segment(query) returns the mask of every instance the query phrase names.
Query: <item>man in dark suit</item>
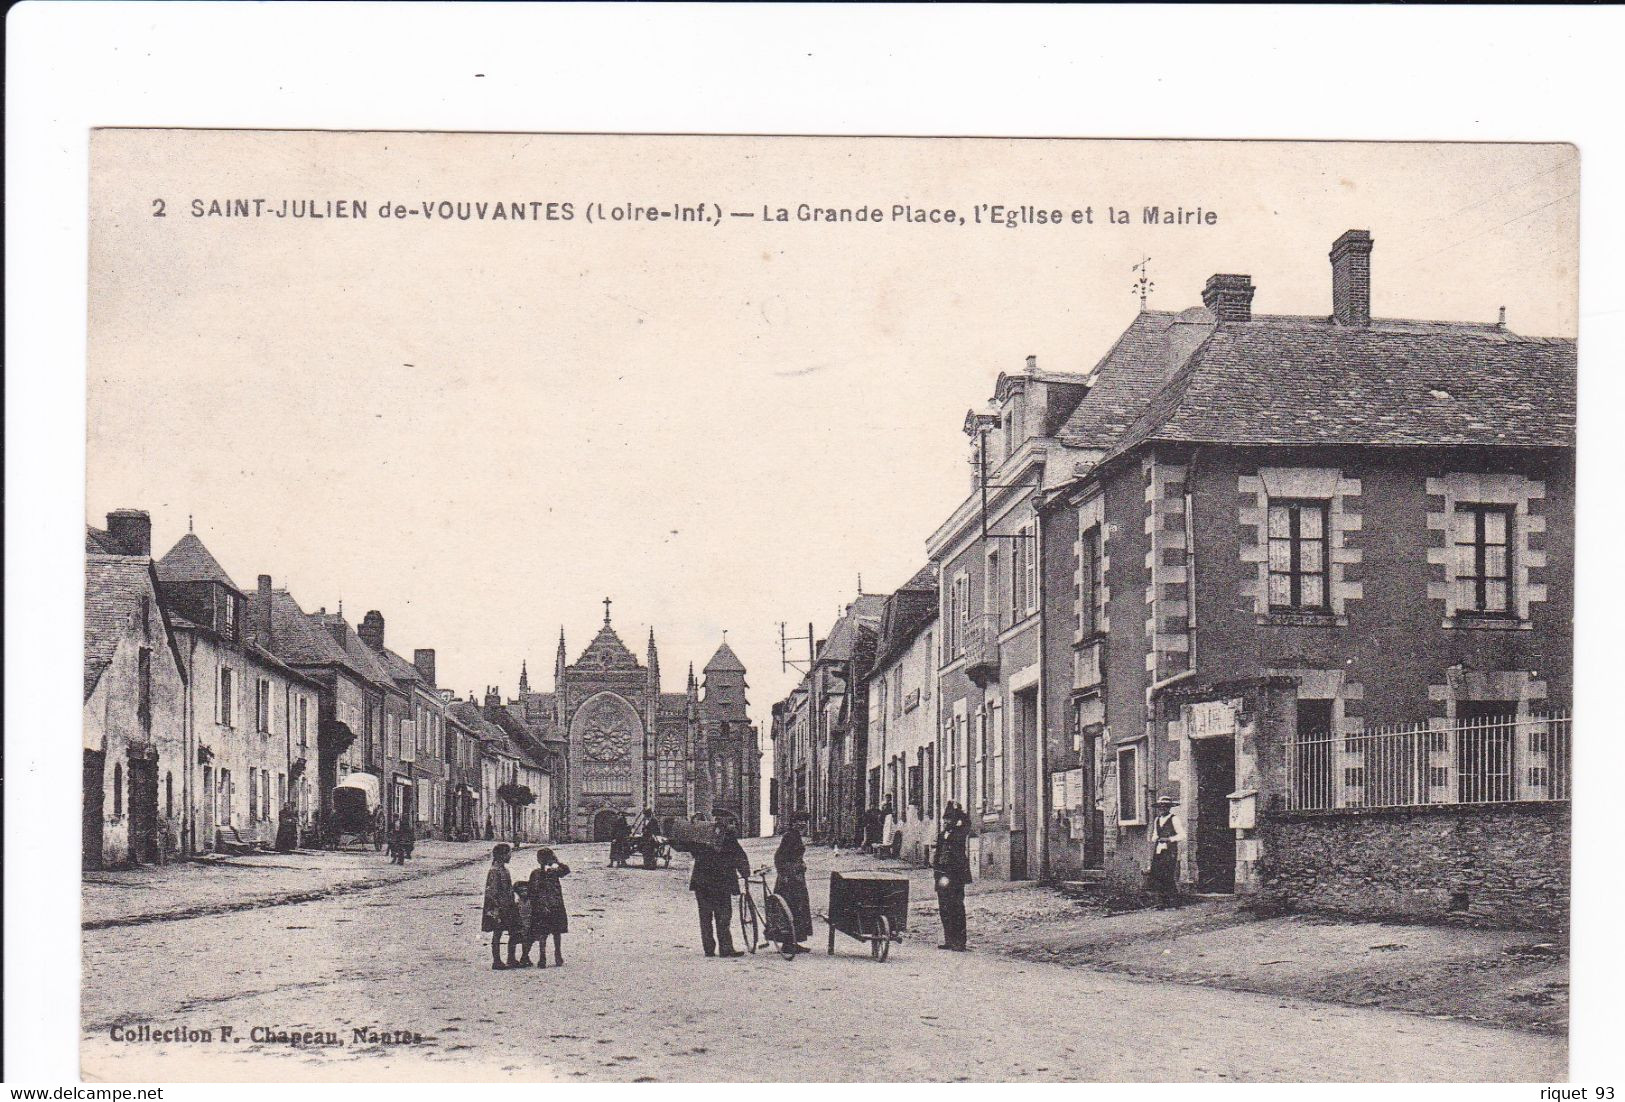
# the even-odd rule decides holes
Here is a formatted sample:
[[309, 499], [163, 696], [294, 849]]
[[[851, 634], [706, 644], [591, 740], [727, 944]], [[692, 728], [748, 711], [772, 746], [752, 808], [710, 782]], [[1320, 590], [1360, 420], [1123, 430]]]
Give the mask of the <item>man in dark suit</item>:
[[696, 897], [701, 929], [702, 945], [706, 957], [719, 956], [726, 958], [743, 957], [745, 953], [735, 949], [731, 938], [734, 898], [738, 895], [741, 877], [748, 879], [751, 871], [748, 857], [740, 843], [731, 822], [725, 820], [718, 825], [712, 842], [673, 843], [675, 848], [688, 849], [693, 855], [693, 866], [689, 885]]
[[964, 897], [965, 887], [971, 879], [967, 842], [968, 836], [968, 818], [951, 800], [944, 809], [942, 825], [933, 860], [934, 877], [945, 941], [938, 948], [956, 951], [966, 951], [968, 947]]

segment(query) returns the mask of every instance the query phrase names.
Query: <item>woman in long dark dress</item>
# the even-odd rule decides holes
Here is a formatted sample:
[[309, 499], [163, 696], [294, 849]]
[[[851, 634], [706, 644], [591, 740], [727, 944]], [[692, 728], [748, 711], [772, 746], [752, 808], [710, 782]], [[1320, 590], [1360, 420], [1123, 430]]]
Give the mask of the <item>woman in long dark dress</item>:
[[568, 932], [568, 913], [563, 898], [561, 880], [570, 873], [569, 867], [558, 860], [550, 848], [542, 847], [537, 854], [538, 867], [531, 872], [528, 883], [528, 895], [531, 907], [531, 921], [528, 941], [538, 941], [538, 967], [546, 968], [546, 940], [551, 935], [553, 941], [555, 966], [563, 966], [561, 940], [563, 933]]
[[776, 874], [774, 892], [782, 897], [790, 907], [794, 939], [799, 950], [806, 951], [806, 947], [799, 944], [812, 934], [812, 920], [806, 876], [805, 846], [800, 829], [803, 819], [794, 818], [784, 833], [773, 858]]

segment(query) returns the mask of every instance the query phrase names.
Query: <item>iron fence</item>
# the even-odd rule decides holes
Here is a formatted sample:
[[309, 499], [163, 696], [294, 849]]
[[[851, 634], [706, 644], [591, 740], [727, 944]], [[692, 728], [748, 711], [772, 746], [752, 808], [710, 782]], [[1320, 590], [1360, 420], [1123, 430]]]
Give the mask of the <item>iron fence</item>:
[[1565, 713], [1479, 717], [1446, 726], [1398, 725], [1344, 734], [1317, 732], [1290, 736], [1286, 749], [1287, 807], [1293, 811], [1511, 802], [1546, 802], [1568, 800], [1571, 772], [1571, 717]]

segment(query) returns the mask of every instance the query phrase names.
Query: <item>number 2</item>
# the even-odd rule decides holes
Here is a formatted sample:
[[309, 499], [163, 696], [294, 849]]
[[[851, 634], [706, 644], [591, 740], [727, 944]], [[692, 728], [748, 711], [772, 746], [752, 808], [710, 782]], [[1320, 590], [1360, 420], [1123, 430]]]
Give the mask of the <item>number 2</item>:
[[152, 217], [159, 218], [166, 217], [164, 200], [160, 198], [156, 198], [151, 201], [153, 206]]

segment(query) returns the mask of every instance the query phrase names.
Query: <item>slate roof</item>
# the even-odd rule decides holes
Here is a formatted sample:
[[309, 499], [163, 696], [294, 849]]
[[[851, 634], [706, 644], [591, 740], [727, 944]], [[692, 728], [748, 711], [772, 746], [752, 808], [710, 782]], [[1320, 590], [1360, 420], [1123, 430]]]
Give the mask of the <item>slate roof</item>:
[[[156, 599], [156, 581], [150, 559], [136, 556], [87, 554], [85, 577], [85, 598], [83, 699], [88, 699], [111, 663], [130, 616], [138, 607], [142, 596], [152, 597], [151, 613], [167, 625], [161, 602]], [[170, 635], [171, 650], [175, 642]]]
[[871, 676], [885, 668], [911, 644], [920, 633], [937, 618], [938, 594], [935, 576], [927, 566], [887, 598], [882, 616], [876, 656], [870, 671]]
[[107, 531], [86, 525], [86, 553], [120, 555], [124, 554], [124, 549]]
[[879, 594], [859, 594], [849, 608], [837, 621], [822, 647], [817, 651], [817, 662], [844, 661], [853, 657], [860, 625], [878, 631], [887, 595]]
[[203, 581], [223, 584], [241, 594], [240, 590], [198, 537], [189, 531], [157, 562], [157, 573], [160, 580], [166, 582], [194, 582]]
[[1440, 445], [1574, 447], [1577, 356], [1573, 340], [1524, 337], [1490, 325], [1374, 320], [1369, 328], [1342, 327], [1320, 318], [1265, 317], [1216, 327], [1116, 443], [1108, 460], [1149, 441], [1225, 443], [1239, 445], [1349, 444], [1388, 446]]
[[1091, 372], [1091, 388], [1056, 434], [1064, 443], [1082, 447], [1109, 448], [1134, 424], [1151, 398], [1159, 391], [1179, 365], [1170, 357], [1169, 340], [1176, 323], [1212, 327], [1212, 314], [1198, 307], [1181, 315], [1162, 311], [1143, 311], [1134, 319]]
[[704, 672], [731, 672], [746, 673], [746, 667], [724, 640], [704, 668]]
[[[318, 612], [308, 615], [308, 620], [331, 641], [333, 648], [342, 652], [346, 664], [365, 679], [381, 687], [399, 690], [394, 677], [375, 651], [358, 637], [353, 627], [338, 614]], [[330, 629], [335, 624], [342, 625], [344, 638], [342, 645]]]
[[[361, 680], [374, 681], [382, 674], [377, 666], [341, 647], [320, 620], [320, 614], [306, 614], [287, 590], [272, 590], [272, 635], [270, 653], [293, 667], [338, 666]], [[250, 623], [258, 623], [260, 598], [257, 590], [247, 595]], [[350, 636], [362, 649], [367, 649], [351, 631]]]

